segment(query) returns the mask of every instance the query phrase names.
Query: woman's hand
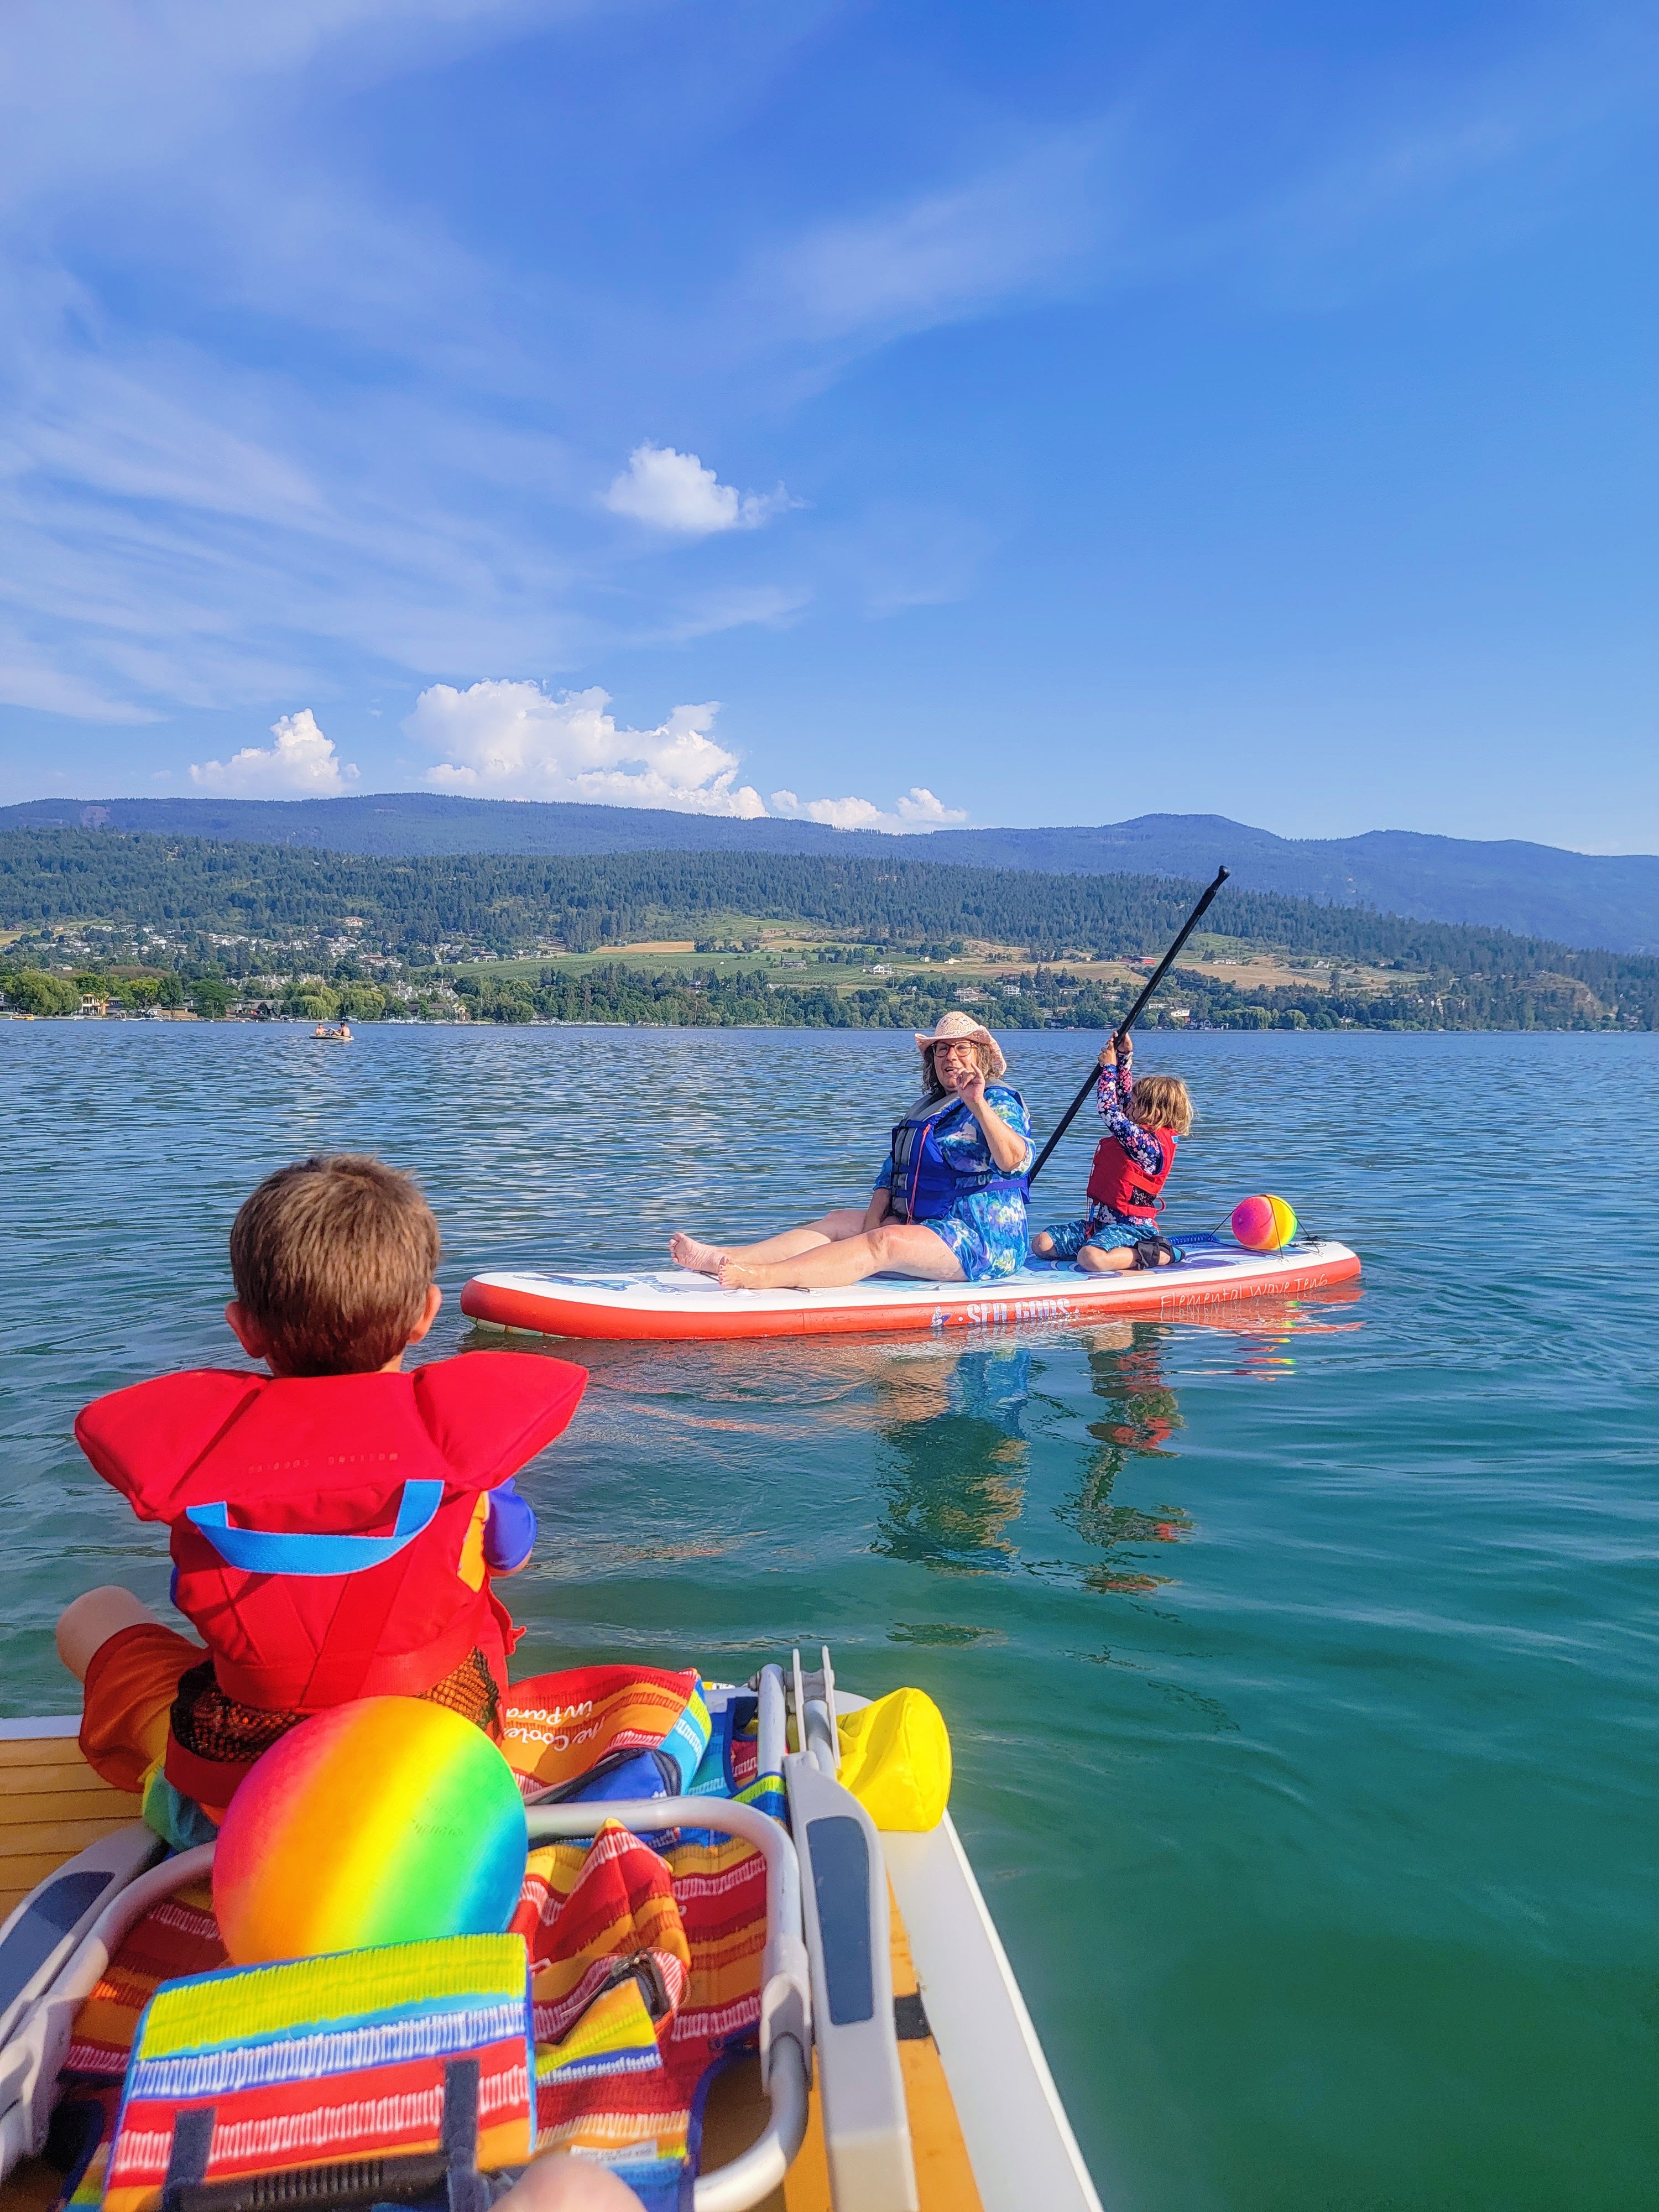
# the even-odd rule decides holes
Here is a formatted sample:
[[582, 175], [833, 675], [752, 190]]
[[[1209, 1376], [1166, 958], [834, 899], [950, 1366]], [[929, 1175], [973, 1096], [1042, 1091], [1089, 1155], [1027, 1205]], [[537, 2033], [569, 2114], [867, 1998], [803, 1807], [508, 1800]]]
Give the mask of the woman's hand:
[[957, 1094], [975, 1115], [993, 1160], [1000, 1171], [1010, 1174], [1018, 1172], [1025, 1163], [1028, 1149], [1026, 1142], [987, 1101], [985, 1074], [975, 1060], [960, 1066], [954, 1078]]

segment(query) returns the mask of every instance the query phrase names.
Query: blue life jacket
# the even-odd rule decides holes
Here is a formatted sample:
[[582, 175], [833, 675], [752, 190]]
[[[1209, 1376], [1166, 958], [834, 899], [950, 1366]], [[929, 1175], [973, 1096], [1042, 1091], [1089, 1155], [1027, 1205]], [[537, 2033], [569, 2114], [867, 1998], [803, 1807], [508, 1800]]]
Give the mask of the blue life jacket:
[[892, 1129], [890, 1152], [892, 1172], [890, 1190], [890, 1210], [896, 1219], [921, 1222], [946, 1217], [963, 1196], [988, 1189], [1012, 1193], [1024, 1200], [1027, 1192], [1027, 1175], [1006, 1175], [993, 1164], [978, 1171], [960, 1172], [941, 1150], [939, 1138], [961, 1126], [959, 1117], [969, 1116], [969, 1109], [958, 1097], [923, 1099]]

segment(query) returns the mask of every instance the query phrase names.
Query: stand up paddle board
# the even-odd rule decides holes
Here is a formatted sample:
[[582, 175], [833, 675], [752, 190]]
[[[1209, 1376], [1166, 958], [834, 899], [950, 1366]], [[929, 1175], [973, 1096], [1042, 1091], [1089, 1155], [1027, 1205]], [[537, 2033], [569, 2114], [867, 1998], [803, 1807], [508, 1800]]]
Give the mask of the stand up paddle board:
[[882, 1275], [840, 1289], [725, 1291], [708, 1276], [678, 1269], [634, 1273], [499, 1272], [473, 1277], [460, 1294], [462, 1311], [482, 1326], [544, 1335], [618, 1340], [700, 1340], [884, 1333], [1040, 1322], [1091, 1321], [1120, 1312], [1152, 1316], [1175, 1309], [1267, 1295], [1294, 1295], [1352, 1279], [1362, 1272], [1358, 1254], [1331, 1239], [1301, 1239], [1279, 1253], [1255, 1254], [1215, 1235], [1169, 1232], [1188, 1255], [1181, 1263], [1159, 1269], [1085, 1276], [1069, 1265], [1036, 1263], [991, 1282], [950, 1284]]

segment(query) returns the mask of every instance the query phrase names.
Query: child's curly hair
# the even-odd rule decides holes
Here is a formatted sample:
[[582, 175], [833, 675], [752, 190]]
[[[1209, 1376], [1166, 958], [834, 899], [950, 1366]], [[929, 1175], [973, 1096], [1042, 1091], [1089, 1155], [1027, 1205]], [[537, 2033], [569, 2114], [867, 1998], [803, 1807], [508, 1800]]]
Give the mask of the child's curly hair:
[[1126, 1108], [1132, 1119], [1149, 1128], [1167, 1128], [1182, 1139], [1189, 1134], [1194, 1121], [1194, 1112], [1186, 1085], [1180, 1078], [1164, 1074], [1154, 1074], [1135, 1078]]

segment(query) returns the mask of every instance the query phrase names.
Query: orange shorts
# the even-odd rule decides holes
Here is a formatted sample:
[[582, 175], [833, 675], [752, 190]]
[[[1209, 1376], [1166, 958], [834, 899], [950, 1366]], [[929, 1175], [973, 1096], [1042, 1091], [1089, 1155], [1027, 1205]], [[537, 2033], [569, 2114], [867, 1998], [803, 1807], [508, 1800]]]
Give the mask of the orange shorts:
[[94, 1654], [84, 1680], [80, 1748], [91, 1768], [114, 1788], [136, 1793], [143, 1790], [150, 1770], [162, 1761], [167, 1747], [170, 1712], [183, 1673], [208, 1658], [206, 1649], [160, 1623], [136, 1623], [106, 1639]]

